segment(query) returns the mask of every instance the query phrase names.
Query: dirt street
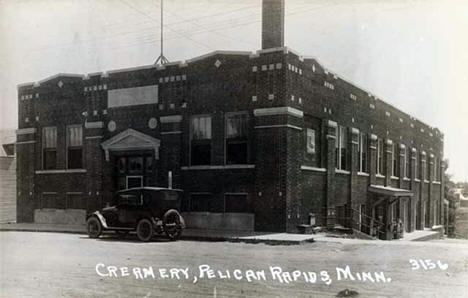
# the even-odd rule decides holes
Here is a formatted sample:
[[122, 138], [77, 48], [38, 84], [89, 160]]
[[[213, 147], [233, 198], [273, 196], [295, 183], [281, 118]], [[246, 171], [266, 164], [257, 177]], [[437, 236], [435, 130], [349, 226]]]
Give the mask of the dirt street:
[[176, 241], [156, 240], [150, 243], [141, 243], [131, 238], [127, 239], [107, 238], [94, 240], [82, 235], [50, 233], [0, 232], [1, 261], [0, 266], [0, 297], [227, 297], [334, 297], [341, 291], [347, 289], [358, 292], [360, 297], [468, 297], [468, 242], [463, 240], [422, 242], [393, 242], [344, 240], [340, 242], [318, 242], [291, 246], [218, 242]]

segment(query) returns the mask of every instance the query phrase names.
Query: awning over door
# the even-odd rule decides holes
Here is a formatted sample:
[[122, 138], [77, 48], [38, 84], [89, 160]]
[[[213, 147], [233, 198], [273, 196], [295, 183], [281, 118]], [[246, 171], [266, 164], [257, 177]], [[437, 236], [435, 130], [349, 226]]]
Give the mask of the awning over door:
[[409, 190], [397, 188], [389, 187], [390, 186], [375, 185], [371, 185], [368, 187], [368, 191], [372, 193], [386, 196], [395, 197], [412, 197], [413, 193]]

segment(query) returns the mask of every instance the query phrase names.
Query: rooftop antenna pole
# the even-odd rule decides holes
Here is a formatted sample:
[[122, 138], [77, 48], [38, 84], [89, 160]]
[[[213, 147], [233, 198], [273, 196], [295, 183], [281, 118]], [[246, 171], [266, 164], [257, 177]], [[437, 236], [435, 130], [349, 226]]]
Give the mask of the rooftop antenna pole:
[[163, 65], [170, 62], [169, 61], [163, 54], [163, 0], [161, 0], [160, 3], [160, 18], [161, 22], [160, 27], [160, 55], [157, 59], [155, 63], [156, 64], [161, 63], [159, 64]]

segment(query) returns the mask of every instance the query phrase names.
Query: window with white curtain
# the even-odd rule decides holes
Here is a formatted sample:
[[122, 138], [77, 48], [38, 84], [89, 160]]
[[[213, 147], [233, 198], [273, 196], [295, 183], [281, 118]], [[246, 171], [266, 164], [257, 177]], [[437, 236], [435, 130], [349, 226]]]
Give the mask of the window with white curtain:
[[337, 132], [337, 140], [335, 144], [336, 150], [336, 168], [339, 169], [344, 170], [348, 170], [347, 161], [347, 132], [346, 127], [340, 126], [339, 125]]
[[202, 115], [200, 116], [193, 116], [190, 123], [191, 127], [190, 130], [191, 134], [191, 154], [190, 158], [191, 162], [191, 165], [211, 165], [211, 148], [212, 128], [211, 115]]
[[359, 148], [359, 172], [363, 172], [367, 173], [367, 137], [365, 133], [360, 133], [359, 136]]
[[226, 164], [248, 164], [248, 113], [234, 113], [232, 114], [226, 114], [226, 135], [225, 139], [226, 149]]
[[47, 170], [52, 169], [57, 169], [57, 127], [44, 127], [43, 130], [42, 142], [43, 158], [43, 169]]
[[67, 127], [67, 169], [79, 169], [83, 168], [83, 130], [81, 125], [71, 125]]

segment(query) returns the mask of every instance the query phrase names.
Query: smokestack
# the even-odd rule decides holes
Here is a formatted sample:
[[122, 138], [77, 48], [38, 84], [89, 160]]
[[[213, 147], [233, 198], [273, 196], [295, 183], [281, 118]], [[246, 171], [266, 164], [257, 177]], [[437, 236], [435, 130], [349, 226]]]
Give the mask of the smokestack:
[[284, 25], [285, 5], [284, 0], [262, 0], [262, 49], [265, 49], [279, 47], [284, 47]]

